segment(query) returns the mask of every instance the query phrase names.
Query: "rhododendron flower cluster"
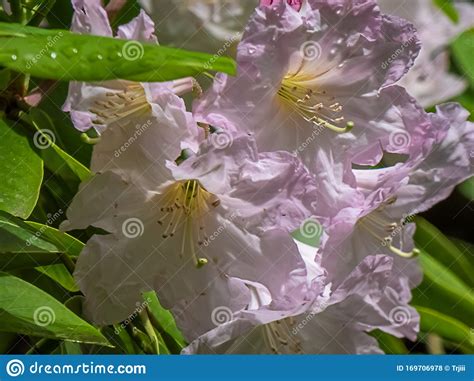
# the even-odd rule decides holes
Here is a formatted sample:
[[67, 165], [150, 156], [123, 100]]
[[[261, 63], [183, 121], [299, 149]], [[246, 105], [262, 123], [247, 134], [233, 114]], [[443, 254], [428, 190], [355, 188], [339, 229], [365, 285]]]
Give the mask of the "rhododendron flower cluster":
[[[146, 291], [155, 291], [162, 305], [172, 313], [188, 344], [183, 353], [382, 353], [375, 338], [369, 334], [376, 329], [415, 341], [420, 328], [418, 312], [410, 306], [411, 290], [421, 282], [422, 276], [413, 237], [415, 226], [411, 218], [449, 196], [455, 185], [470, 177], [474, 137], [473, 124], [467, 121], [468, 113], [456, 103], [440, 104], [434, 113], [427, 113], [417, 101], [429, 103], [420, 93], [404, 86], [419, 53], [425, 49], [415, 28], [408, 20], [382, 12], [375, 0], [261, 1], [251, 13], [237, 47], [237, 76], [216, 73], [212, 85], [201, 94], [195, 92], [192, 106], [184, 101], [198, 85], [193, 77], [165, 83], [138, 83], [118, 80], [99, 83], [72, 83], [64, 109], [69, 112], [78, 131], [96, 130], [99, 136], [92, 158], [93, 178], [82, 184], [69, 209], [62, 230], [101, 228], [88, 242], [77, 263], [75, 278], [85, 296], [85, 311], [97, 325], [116, 324], [130, 316]], [[112, 30], [99, 0], [74, 0], [73, 31], [112, 36]], [[137, 18], [118, 28], [117, 37], [158, 43], [153, 21], [143, 10]], [[194, 4], [190, 11], [212, 21], [217, 16], [202, 4]], [[206, 23], [212, 35], [227, 39], [230, 31]], [[313, 240], [313, 244], [299, 240], [298, 235]]]

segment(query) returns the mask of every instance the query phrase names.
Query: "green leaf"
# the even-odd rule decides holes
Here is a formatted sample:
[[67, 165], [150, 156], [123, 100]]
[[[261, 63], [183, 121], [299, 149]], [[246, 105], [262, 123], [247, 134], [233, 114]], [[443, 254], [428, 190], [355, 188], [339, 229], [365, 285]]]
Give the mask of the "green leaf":
[[[55, 245], [58, 250], [67, 254], [74, 257], [78, 257], [80, 253], [84, 247], [83, 243], [77, 239], [66, 233], [58, 230], [50, 226], [37, 223], [36, 222], [26, 221], [25, 223], [32, 228], [41, 233], [41, 237], [45, 240]], [[51, 220], [56, 215], [50, 215]], [[59, 211], [58, 214], [62, 214], [62, 210]]]
[[458, 189], [463, 196], [467, 199], [473, 201], [474, 199], [474, 177], [467, 180], [458, 186]]
[[[47, 114], [52, 121], [49, 127], [44, 127], [51, 129], [56, 139], [56, 145], [80, 162], [87, 168], [89, 168], [93, 145], [84, 143], [81, 138], [81, 132], [76, 129], [71, 121], [69, 113], [63, 112], [58, 105], [64, 104], [69, 88], [69, 82], [56, 82], [53, 87], [48, 89], [48, 96], [43, 98], [36, 109], [40, 110]], [[35, 86], [40, 86], [40, 83], [36, 83]]]
[[34, 208], [38, 199], [41, 184], [43, 176], [43, 163], [41, 159], [30, 145], [29, 140], [20, 125], [10, 126], [4, 121], [0, 120], [0, 171], [2, 178], [0, 182], [0, 209], [14, 215], [25, 219], [30, 215]]
[[468, 118], [469, 121], [474, 121], [474, 87], [466, 90], [463, 94], [459, 95], [453, 99], [453, 102], [457, 102], [461, 104], [465, 109], [470, 112], [470, 114]]
[[433, 0], [434, 4], [446, 14], [454, 23], [458, 23], [459, 19], [459, 15], [458, 12], [453, 3], [452, 0]]
[[51, 265], [39, 267], [36, 268], [36, 270], [42, 273], [50, 278], [59, 284], [65, 289], [71, 292], [78, 292], [79, 288], [75, 282], [74, 278], [68, 270], [65, 265], [61, 264], [54, 264], [56, 265]]
[[59, 29], [69, 29], [70, 27], [73, 14], [73, 10], [71, 1], [66, 1], [60, 0], [55, 3], [51, 11], [47, 16], [48, 25], [52, 28]]
[[[60, 164], [49, 168], [54, 173], [61, 173], [65, 164], [81, 182], [89, 179], [93, 175], [88, 168], [87, 168], [74, 158], [64, 151], [55, 143], [56, 139], [56, 135], [54, 133], [55, 127], [53, 122], [45, 112], [39, 109], [32, 109], [29, 114], [23, 116], [37, 129], [36, 140], [41, 143], [41, 151], [44, 153], [51, 153], [52, 150], [60, 159]], [[45, 156], [44, 160], [46, 164], [52, 163]]]
[[9, 352], [10, 347], [20, 340], [16, 334], [12, 333], [4, 332], [0, 332], [0, 354], [5, 354]]
[[0, 64], [16, 71], [29, 74], [36, 77], [60, 80], [95, 81], [102, 81], [119, 78], [143, 82], [153, 82], [170, 80], [188, 76], [193, 76], [208, 70], [215, 70], [231, 74], [235, 73], [235, 62], [227, 57], [219, 57], [197, 52], [193, 52], [146, 43], [136, 41], [97, 36], [81, 35], [62, 30], [48, 30], [31, 27], [26, 27], [16, 24], [0, 23]]
[[474, 244], [469, 242], [464, 241], [460, 239], [451, 237], [451, 240], [456, 246], [463, 254], [466, 259], [470, 262], [471, 266], [473, 266], [474, 268]]
[[395, 337], [380, 330], [376, 330], [371, 332], [371, 336], [375, 337], [379, 343], [381, 349], [387, 354], [408, 354], [409, 352], [407, 348], [401, 339]]
[[420, 325], [421, 331], [427, 333], [435, 333], [447, 340], [467, 347], [474, 351], [474, 336], [468, 326], [457, 320], [427, 307], [418, 306], [414, 306], [419, 313], [421, 318]]
[[7, 69], [0, 69], [0, 90], [5, 90], [8, 86], [10, 82], [11, 78], [11, 71]]
[[418, 248], [422, 249], [439, 262], [449, 269], [468, 285], [474, 286], [472, 274], [474, 274], [474, 267], [465, 256], [464, 253], [459, 250], [454, 243], [449, 240], [441, 231], [424, 219], [418, 216], [415, 219], [417, 228], [414, 237], [416, 245]]
[[449, 268], [444, 266], [439, 262], [426, 253], [423, 249], [420, 249], [421, 253], [419, 258], [424, 272], [424, 278], [422, 284], [413, 290], [413, 303], [419, 305], [435, 309], [445, 314], [456, 318], [461, 321], [463, 321], [467, 324], [471, 321], [474, 313], [474, 297], [471, 289], [458, 278]]
[[471, 86], [474, 90], [474, 29], [470, 29], [461, 34], [452, 44], [451, 47], [454, 59], [461, 73], [470, 81]]
[[43, 239], [40, 234], [18, 218], [12, 216], [0, 211], [0, 252], [7, 253], [56, 253], [59, 251], [57, 247], [51, 243]]
[[323, 228], [317, 220], [313, 218], [309, 218], [302, 222], [300, 227], [291, 233], [292, 237], [296, 240], [310, 246], [315, 247], [319, 247], [321, 237], [323, 233]]
[[[62, 263], [62, 257], [59, 253], [66, 253], [62, 255], [78, 256], [85, 245], [73, 237], [52, 227], [34, 222], [25, 222], [0, 210], [0, 254], [0, 269], [5, 271], [8, 270], [60, 264]], [[63, 212], [48, 216], [48, 223], [53, 223]], [[63, 284], [63, 286], [71, 284], [70, 282]], [[67, 289], [73, 286], [66, 286]]]
[[49, 253], [46, 252], [42, 253], [0, 253], [0, 271], [8, 271], [8, 272], [21, 269], [29, 269], [34, 268], [38, 266], [46, 266], [56, 264], [61, 262], [59, 255], [55, 253]]
[[76, 315], [62, 304], [43, 291], [28, 283], [16, 277], [0, 272], [0, 322], [1, 320], [0, 331], [14, 332], [53, 339], [60, 339], [70, 341], [96, 344], [101, 345], [110, 345], [106, 339], [98, 330]]
[[58, 354], [69, 355], [79, 355], [83, 354], [80, 344], [76, 343], [69, 342], [65, 341], [67, 342], [62, 342], [60, 346], [60, 353]]
[[[174, 343], [171, 343], [171, 347], [176, 346], [183, 348], [186, 344], [181, 332], [176, 325], [173, 315], [167, 310], [162, 307], [157, 297], [155, 292], [148, 292], [144, 294], [144, 298], [146, 303], [149, 310], [152, 314], [154, 319], [160, 326], [164, 332], [159, 332], [169, 347], [170, 347], [169, 338], [173, 339]], [[173, 348], [168, 348], [172, 350]]]
[[30, 25], [35, 26], [39, 25], [44, 18], [46, 18], [49, 13], [55, 4], [56, 0], [36, 0], [28, 5], [28, 11], [26, 19], [28, 20], [27, 24]]

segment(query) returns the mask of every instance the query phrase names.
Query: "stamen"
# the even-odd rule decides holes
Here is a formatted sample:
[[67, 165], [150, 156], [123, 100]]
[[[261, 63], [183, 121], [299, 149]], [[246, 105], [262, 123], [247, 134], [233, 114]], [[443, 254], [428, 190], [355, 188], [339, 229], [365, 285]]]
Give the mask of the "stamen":
[[95, 114], [96, 117], [93, 122], [100, 125], [107, 125], [131, 116], [135, 116], [150, 112], [151, 108], [147, 100], [145, 92], [141, 84], [135, 83], [130, 83], [121, 91], [111, 92], [107, 92], [104, 98], [97, 100], [89, 110], [91, 113]]
[[216, 197], [210, 193], [200, 184], [198, 180], [182, 180], [170, 185], [161, 197], [159, 202], [160, 210], [163, 214], [157, 223], [165, 228], [162, 234], [163, 239], [171, 238], [175, 236], [179, 229], [182, 233], [181, 251], [179, 255], [183, 256], [187, 251], [191, 254], [197, 269], [208, 263], [206, 258], [199, 257], [196, 251], [196, 244], [202, 244], [201, 236], [204, 225], [203, 217], [210, 212], [211, 208], [218, 205]]
[[322, 102], [320, 98], [325, 95], [325, 91], [319, 92], [312, 90], [314, 89], [307, 88], [303, 85], [304, 81], [293, 75], [285, 77], [282, 82], [280, 89], [278, 90], [278, 94], [283, 101], [292, 109], [305, 120], [318, 126], [327, 128], [337, 133], [344, 133], [348, 132], [354, 128], [354, 122], [350, 121], [346, 122], [344, 127], [339, 126], [344, 120], [344, 116], [340, 115], [343, 110], [343, 106], [338, 102], [334, 102], [327, 106]]
[[394, 246], [393, 243], [393, 238], [397, 235], [403, 235], [404, 223], [392, 222], [389, 216], [384, 211], [385, 207], [389, 206], [396, 202], [396, 197], [394, 196], [386, 201], [377, 209], [359, 220], [358, 224], [366, 230], [370, 234], [379, 241], [380, 241], [383, 246], [388, 248], [393, 253], [404, 258], [411, 258], [416, 256], [420, 253], [416, 248], [408, 252]]
[[294, 319], [290, 318], [279, 320], [271, 323], [265, 324], [263, 328], [264, 334], [264, 339], [268, 347], [273, 354], [294, 353], [303, 353], [301, 342], [297, 338], [292, 336], [292, 327], [295, 323]]

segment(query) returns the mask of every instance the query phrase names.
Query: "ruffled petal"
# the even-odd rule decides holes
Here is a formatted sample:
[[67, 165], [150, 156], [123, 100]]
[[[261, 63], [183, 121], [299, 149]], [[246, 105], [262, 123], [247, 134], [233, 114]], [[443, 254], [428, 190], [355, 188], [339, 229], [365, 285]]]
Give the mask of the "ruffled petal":
[[103, 8], [100, 0], [72, 0], [72, 4], [74, 9], [74, 13], [71, 27], [72, 31], [85, 34], [90, 34], [109, 37], [113, 36], [113, 33], [105, 9]]
[[155, 35], [155, 25], [154, 23], [144, 10], [141, 10], [138, 16], [133, 19], [128, 23], [120, 26], [117, 31], [117, 37], [122, 38], [120, 39], [134, 40], [146, 42], [157, 43], [158, 41]]

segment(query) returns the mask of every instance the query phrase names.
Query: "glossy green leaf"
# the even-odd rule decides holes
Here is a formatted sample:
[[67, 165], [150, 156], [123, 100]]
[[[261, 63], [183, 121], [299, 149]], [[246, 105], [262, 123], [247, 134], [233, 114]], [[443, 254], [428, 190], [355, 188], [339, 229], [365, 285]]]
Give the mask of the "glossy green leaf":
[[418, 306], [414, 306], [420, 314], [420, 328], [423, 333], [435, 333], [445, 339], [462, 345], [469, 348], [474, 352], [474, 340], [470, 327], [451, 317], [427, 307]]
[[48, 338], [102, 345], [109, 345], [108, 341], [98, 330], [76, 315], [62, 304], [43, 291], [19, 278], [0, 272], [0, 322], [1, 320], [0, 331], [24, 333], [23, 334]]
[[472, 88], [474, 89], [474, 29], [470, 29], [461, 34], [452, 44], [451, 46], [454, 59], [458, 67], [461, 72], [470, 82]]
[[32, 147], [27, 136], [19, 125], [9, 125], [4, 121], [0, 120], [0, 172], [2, 176], [2, 181], [0, 181], [0, 209], [18, 217], [26, 218], [30, 215], [34, 208], [38, 199], [41, 184], [43, 176], [43, 162]]
[[474, 267], [465, 256], [441, 231], [424, 219], [420, 217], [416, 217], [416, 222], [417, 228], [415, 234], [415, 241], [418, 248], [422, 249], [454, 273], [467, 284], [474, 286], [472, 274], [474, 274]]
[[144, 82], [166, 81], [188, 76], [194, 76], [207, 70], [213, 70], [233, 74], [235, 70], [235, 63], [231, 58], [214, 56], [207, 54], [187, 51], [136, 41], [129, 41], [106, 37], [75, 34], [64, 30], [48, 30], [5, 23], [0, 23], [0, 64], [11, 69], [37, 77], [61, 80], [96, 81], [101, 81], [119, 78]]

